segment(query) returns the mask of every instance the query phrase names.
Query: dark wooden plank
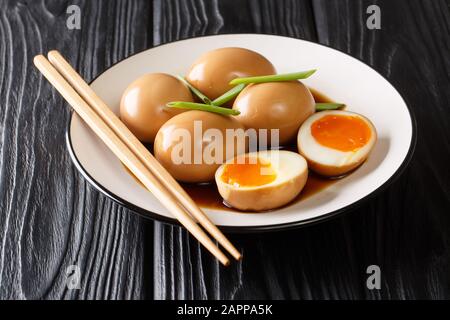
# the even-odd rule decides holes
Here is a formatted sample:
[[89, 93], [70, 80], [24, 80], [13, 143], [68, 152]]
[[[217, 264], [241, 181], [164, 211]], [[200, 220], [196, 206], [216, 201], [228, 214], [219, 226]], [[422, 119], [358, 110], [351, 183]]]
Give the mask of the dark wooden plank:
[[[382, 30], [370, 31], [365, 27], [366, 11], [369, 1], [311, 1], [312, 5], [307, 1], [240, 1], [238, 10], [233, 1], [207, 2], [173, 1], [154, 1], [155, 26], [153, 39], [157, 43], [206, 34], [226, 32], [259, 32], [276, 33], [315, 40], [349, 53], [369, 63], [393, 82], [416, 112], [419, 122], [419, 143], [415, 160], [405, 174], [384, 193], [353, 212], [322, 224], [288, 232], [258, 235], [232, 235], [231, 239], [243, 250], [245, 259], [227, 269], [221, 267], [179, 228], [155, 224], [155, 298], [198, 298], [229, 299], [240, 298], [313, 299], [450, 298], [448, 267], [450, 262], [449, 240], [450, 206], [449, 169], [449, 127], [448, 106], [449, 63], [443, 52], [448, 52], [449, 6], [443, 1], [430, 2], [408, 1], [376, 1], [382, 8]], [[373, 264], [380, 265], [382, 274], [382, 290], [366, 289], [366, 268]]]
[[311, 5], [308, 1], [288, 0], [277, 1], [269, 0], [245, 0], [237, 2], [230, 0], [215, 0], [211, 1], [197, 0], [182, 1], [178, 0], [154, 0], [153, 20], [154, 24], [153, 33], [154, 45], [158, 44], [196, 36], [224, 33], [262, 33], [286, 35], [308, 39], [315, 39], [315, 32]]
[[[151, 35], [149, 21], [151, 6], [145, 1], [0, 1], [0, 8], [0, 209], [0, 299], [75, 299], [115, 299], [152, 297], [151, 262], [146, 260], [152, 255], [152, 224], [139, 218], [92, 189], [80, 176], [72, 164], [66, 149], [64, 137], [66, 124], [70, 115], [68, 108], [61, 98], [31, 65], [33, 56], [55, 48], [60, 50], [87, 79], [91, 79], [108, 66], [130, 54], [146, 47]], [[66, 9], [71, 3], [81, 6], [82, 27], [80, 31], [66, 29]], [[81, 290], [68, 290], [66, 286], [66, 269], [71, 264], [79, 265], [81, 273]]]
[[[155, 0], [152, 7], [147, 1], [68, 1], [0, 1], [0, 215], [0, 298], [152, 298], [153, 277], [155, 298], [298, 298], [305, 299], [328, 298], [450, 298], [449, 252], [450, 173], [449, 169], [450, 139], [448, 109], [449, 62], [446, 56], [449, 48], [449, 1], [375, 1], [382, 8], [382, 30], [370, 31], [365, 28], [365, 9], [373, 1], [277, 1], [273, 0], [217, 1]], [[246, 259], [227, 269], [222, 268], [184, 230], [156, 223], [154, 227], [154, 261], [152, 250], [152, 223], [143, 221], [96, 192], [82, 179], [71, 164], [65, 149], [63, 134], [69, 113], [63, 101], [36, 72], [30, 63], [33, 55], [54, 48], [60, 49], [87, 79], [91, 79], [109, 65], [136, 51], [151, 45], [188, 37], [223, 32], [258, 32], [282, 34], [314, 40], [330, 45], [364, 60], [386, 76], [399, 89], [418, 117], [419, 141], [414, 161], [403, 177], [383, 194], [354, 212], [323, 224], [289, 232], [260, 235], [234, 235], [230, 238], [242, 248]], [[65, 10], [72, 2], [82, 7], [82, 31], [68, 31], [65, 27]], [[365, 268], [372, 263], [380, 265], [382, 272], [382, 291], [368, 291], [365, 286]], [[81, 290], [67, 290], [65, 269], [74, 262], [81, 267]]]
[[367, 30], [365, 9], [374, 1], [313, 1], [319, 41], [337, 48], [363, 60], [389, 79], [402, 95], [417, 117], [418, 129], [418, 142], [414, 159], [406, 173], [382, 195], [368, 205], [367, 210], [351, 216], [348, 222], [354, 244], [355, 254], [360, 257], [362, 263], [380, 265], [383, 275], [383, 287], [379, 292], [366, 290], [366, 297], [375, 298], [412, 299], [416, 298], [439, 299], [450, 297], [450, 276], [448, 272], [450, 265], [450, 172], [448, 166], [450, 159], [450, 93], [448, 89], [450, 82], [450, 62], [448, 57], [450, 38], [450, 13], [448, 1], [375, 1], [381, 10], [381, 30]]

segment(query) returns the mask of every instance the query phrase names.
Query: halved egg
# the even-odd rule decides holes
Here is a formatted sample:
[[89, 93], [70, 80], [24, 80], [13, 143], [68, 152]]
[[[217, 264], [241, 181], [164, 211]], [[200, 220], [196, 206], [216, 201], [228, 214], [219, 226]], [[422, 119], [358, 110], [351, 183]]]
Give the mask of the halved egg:
[[372, 123], [365, 117], [359, 114], [353, 112], [336, 110], [334, 111], [325, 111], [316, 113], [307, 119], [300, 128], [298, 135], [298, 147], [299, 153], [305, 157], [308, 163], [310, 169], [324, 176], [339, 176], [347, 173], [356, 168], [366, 160], [374, 146], [377, 139], [377, 135], [376, 130]]
[[237, 209], [247, 211], [263, 211], [273, 209], [285, 205], [294, 199], [302, 190], [306, 183], [308, 175], [308, 169], [306, 160], [300, 155], [289, 151], [271, 150], [250, 153], [238, 156], [221, 165], [216, 172], [215, 177], [219, 192], [227, 204]]

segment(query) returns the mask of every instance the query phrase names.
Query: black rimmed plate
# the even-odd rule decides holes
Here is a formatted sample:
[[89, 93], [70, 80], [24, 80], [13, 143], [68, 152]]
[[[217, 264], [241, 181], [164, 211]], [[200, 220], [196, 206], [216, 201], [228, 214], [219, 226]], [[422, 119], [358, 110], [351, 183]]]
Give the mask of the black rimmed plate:
[[[337, 101], [346, 102], [347, 110], [364, 114], [374, 123], [378, 133], [378, 141], [368, 160], [355, 172], [325, 189], [303, 200], [278, 210], [257, 214], [247, 214], [225, 210], [204, 208], [215, 224], [227, 231], [240, 232], [279, 230], [317, 222], [348, 210], [387, 186], [406, 166], [412, 155], [415, 143], [415, 122], [405, 102], [393, 86], [377, 72], [357, 59], [331, 48], [308, 41], [272, 35], [244, 34], [230, 34], [195, 38], [162, 45], [134, 55], [112, 66], [93, 81], [91, 86], [104, 101], [118, 114], [120, 97], [128, 84], [145, 73], [163, 72], [175, 75], [184, 74], [195, 59], [204, 52], [221, 47], [244, 47], [261, 53], [272, 62], [280, 73], [312, 69], [318, 69], [315, 75], [303, 82]], [[67, 143], [71, 157], [77, 168], [92, 185], [114, 200], [143, 216], [170, 223], [177, 222], [152, 194], [147, 191], [129, 175], [120, 162], [74, 112], [67, 131]]]

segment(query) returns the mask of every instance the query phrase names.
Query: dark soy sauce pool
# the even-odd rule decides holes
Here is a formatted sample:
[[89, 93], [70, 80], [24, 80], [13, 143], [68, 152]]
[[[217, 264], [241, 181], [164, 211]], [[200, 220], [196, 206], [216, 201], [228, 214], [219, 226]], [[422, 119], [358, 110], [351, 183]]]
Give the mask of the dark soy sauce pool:
[[[225, 204], [217, 189], [215, 183], [210, 183], [206, 184], [181, 184], [186, 191], [199, 206], [206, 208], [224, 210], [237, 212], [237, 210], [229, 207]], [[340, 179], [330, 179], [322, 177], [310, 171], [308, 179], [304, 188], [300, 194], [291, 202], [286, 206], [289, 206], [305, 199], [323, 190]]]
[[[236, 210], [227, 206], [224, 202], [217, 189], [215, 182], [203, 184], [191, 184], [181, 183], [182, 186], [186, 191], [199, 206], [206, 208], [224, 210], [237, 212]], [[291, 202], [286, 206], [289, 206], [305, 199], [325, 189], [340, 180], [338, 179], [331, 179], [319, 176], [313, 172], [309, 171], [309, 175], [305, 186], [300, 194]], [[310, 88], [310, 90], [314, 97], [316, 103], [320, 103], [333, 102], [328, 97], [314, 89]], [[280, 149], [297, 152], [297, 145], [289, 145]], [[125, 168], [129, 174], [133, 176], [134, 179], [140, 183], [129, 170]], [[146, 146], [151, 150], [151, 146]]]

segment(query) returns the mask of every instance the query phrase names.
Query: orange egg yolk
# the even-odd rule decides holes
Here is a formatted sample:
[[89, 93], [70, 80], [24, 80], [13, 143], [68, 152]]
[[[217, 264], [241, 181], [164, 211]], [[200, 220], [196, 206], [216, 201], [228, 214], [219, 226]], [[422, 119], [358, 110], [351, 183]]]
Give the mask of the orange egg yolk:
[[371, 129], [365, 121], [358, 117], [346, 115], [334, 115], [327, 115], [315, 121], [311, 127], [311, 132], [316, 141], [322, 145], [327, 147], [345, 152], [355, 151], [367, 144], [371, 137]]
[[252, 187], [261, 186], [273, 182], [276, 178], [276, 174], [272, 167], [270, 163], [262, 162], [259, 158], [252, 161], [248, 157], [243, 160], [242, 163], [232, 163], [225, 165], [221, 178], [225, 183], [237, 186], [248, 187]]

